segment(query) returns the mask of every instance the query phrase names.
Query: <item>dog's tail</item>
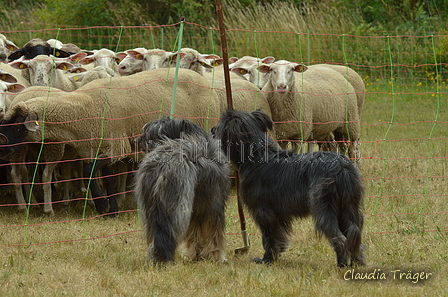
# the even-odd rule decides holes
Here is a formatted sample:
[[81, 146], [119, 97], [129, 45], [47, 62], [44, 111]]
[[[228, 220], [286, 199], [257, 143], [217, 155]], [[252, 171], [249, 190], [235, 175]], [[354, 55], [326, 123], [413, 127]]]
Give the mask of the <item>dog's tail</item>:
[[345, 247], [350, 254], [352, 265], [357, 264], [364, 265], [361, 240], [364, 220], [362, 210], [362, 202], [364, 191], [364, 189], [361, 177], [357, 170], [352, 166], [348, 166], [341, 173], [342, 177], [336, 182], [338, 189], [340, 199], [339, 202], [339, 211], [338, 220], [339, 228], [346, 238]]
[[140, 166], [136, 176], [136, 180], [135, 195], [138, 202], [145, 231], [146, 239], [149, 247], [148, 252], [148, 259], [156, 263], [160, 263], [174, 261], [175, 250], [186, 234], [192, 212], [194, 196], [194, 190], [196, 183], [197, 175], [197, 171], [193, 165], [187, 160], [178, 161], [165, 154], [160, 154], [158, 160], [149, 160], [145, 157]]

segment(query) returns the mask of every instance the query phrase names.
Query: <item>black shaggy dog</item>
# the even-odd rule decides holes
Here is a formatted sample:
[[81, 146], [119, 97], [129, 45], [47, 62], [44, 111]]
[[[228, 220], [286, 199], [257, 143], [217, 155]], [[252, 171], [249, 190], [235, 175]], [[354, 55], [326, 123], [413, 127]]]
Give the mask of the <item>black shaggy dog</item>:
[[218, 143], [199, 126], [187, 120], [171, 119], [165, 117], [159, 120], [154, 120], [146, 124], [143, 128], [143, 133], [135, 140], [141, 148], [146, 149], [147, 153], [140, 164], [135, 177], [135, 195], [141, 214], [146, 239], [148, 246], [148, 259], [156, 264], [174, 261], [175, 252], [180, 243], [184, 242], [186, 251], [185, 256], [191, 260], [208, 260], [225, 261], [224, 241], [225, 209], [230, 187], [229, 170], [225, 157], [222, 153]]
[[363, 215], [360, 209], [362, 204], [363, 190], [361, 176], [351, 162], [343, 155], [332, 152], [319, 152], [303, 154], [296, 154], [279, 148], [265, 133], [274, 125], [267, 115], [258, 110], [251, 113], [233, 110], [223, 114], [217, 126], [212, 129], [213, 136], [220, 139], [223, 150], [240, 172], [240, 195], [261, 231], [263, 245], [265, 252], [263, 258], [254, 258], [257, 263], [270, 263], [275, 261], [288, 245], [288, 237], [292, 230], [292, 222], [294, 218], [302, 218], [309, 215], [313, 217], [316, 230], [323, 233], [331, 243], [337, 255], [337, 266], [342, 267], [349, 265], [364, 265], [361, 240], [361, 233], [363, 225]]

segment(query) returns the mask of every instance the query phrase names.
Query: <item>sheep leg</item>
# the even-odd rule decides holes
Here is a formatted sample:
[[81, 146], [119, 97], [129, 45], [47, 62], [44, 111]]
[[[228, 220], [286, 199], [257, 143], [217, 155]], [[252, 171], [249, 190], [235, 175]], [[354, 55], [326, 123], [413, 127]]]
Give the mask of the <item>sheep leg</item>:
[[57, 164], [53, 163], [49, 163], [45, 165], [44, 170], [42, 174], [42, 178], [44, 197], [44, 203], [43, 207], [44, 213], [52, 216], [54, 213], [52, 206], [52, 196], [51, 183], [54, 170]]
[[[28, 182], [28, 171], [27, 166], [24, 164], [26, 157], [27, 150], [26, 147], [20, 151], [14, 160], [17, 160], [17, 164], [11, 164], [11, 178], [14, 184], [15, 193], [19, 211], [27, 211], [27, 203], [24, 197], [24, 194], [22, 190], [22, 186], [24, 178]], [[25, 183], [23, 186], [25, 193], [25, 195], [29, 198], [31, 194], [31, 200], [29, 199], [30, 203], [36, 203], [34, 196], [32, 196], [29, 184]]]
[[67, 206], [70, 199], [71, 181], [70, 182], [71, 177], [72, 165], [71, 163], [63, 163], [59, 165], [61, 172], [62, 179], [65, 181], [63, 187], [63, 196], [62, 200], [64, 205]]
[[115, 178], [113, 172], [110, 167], [104, 167], [102, 170], [102, 174], [107, 193], [109, 197], [109, 216], [113, 217], [117, 215], [118, 211], [118, 206], [115, 187]]
[[22, 190], [22, 172], [23, 174], [22, 166], [26, 166], [27, 165], [17, 164], [12, 164], [11, 167], [11, 178], [14, 185], [15, 194], [18, 206], [19, 211], [26, 211], [27, 209], [27, 204], [24, 197]]
[[125, 200], [126, 195], [126, 191], [127, 173], [129, 171], [128, 167], [128, 163], [122, 162], [117, 162], [115, 166], [116, 166], [116, 171], [117, 177], [116, 188], [117, 194], [116, 199], [118, 202], [120, 207], [122, 206]]
[[[89, 179], [92, 198], [94, 202], [96, 210], [101, 214], [106, 213], [109, 206], [110, 206], [109, 211], [111, 213], [116, 213], [118, 210], [118, 206], [116, 200], [114, 186], [114, 179], [111, 171], [108, 167], [110, 160], [96, 160], [96, 162], [91, 162], [86, 165], [84, 169], [84, 176]], [[90, 177], [100, 170], [102, 170], [103, 179], [107, 192], [109, 196], [109, 201], [107, 200], [102, 191], [98, 185], [95, 179]]]

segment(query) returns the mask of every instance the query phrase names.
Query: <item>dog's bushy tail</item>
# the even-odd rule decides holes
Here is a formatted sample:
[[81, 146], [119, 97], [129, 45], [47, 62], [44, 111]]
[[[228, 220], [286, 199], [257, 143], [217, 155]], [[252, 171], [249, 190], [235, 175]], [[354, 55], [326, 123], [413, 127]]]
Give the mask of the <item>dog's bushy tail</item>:
[[341, 173], [342, 177], [337, 184], [340, 201], [339, 202], [339, 211], [338, 220], [339, 228], [346, 238], [345, 245], [345, 249], [349, 252], [352, 263], [352, 265], [364, 265], [364, 261], [362, 251], [363, 247], [361, 242], [363, 225], [364, 221], [362, 210], [362, 202], [364, 193], [364, 189], [361, 177], [357, 170], [352, 166], [348, 165]]
[[159, 161], [148, 160], [145, 156], [137, 172], [136, 179], [135, 196], [139, 205], [141, 216], [143, 222], [146, 240], [149, 247], [148, 252], [148, 260], [152, 260], [155, 263], [161, 263], [174, 261], [175, 250], [185, 235], [188, 227], [192, 212], [197, 172], [195, 166], [191, 165], [189, 161], [185, 160], [180, 162], [162, 162], [161, 159], [166, 155], [159, 155]]

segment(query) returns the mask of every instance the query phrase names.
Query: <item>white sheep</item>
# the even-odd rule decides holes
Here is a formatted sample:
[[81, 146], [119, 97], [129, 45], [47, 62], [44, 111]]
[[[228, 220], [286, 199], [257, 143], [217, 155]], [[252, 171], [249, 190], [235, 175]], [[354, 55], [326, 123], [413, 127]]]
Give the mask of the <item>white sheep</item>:
[[69, 75], [69, 79], [74, 82], [80, 87], [88, 83], [97, 79], [108, 78], [115, 76], [113, 70], [108, 67], [101, 66], [97, 66], [90, 70], [73, 75]]
[[7, 106], [7, 99], [12, 101], [12, 98], [8, 98], [8, 91], [9, 93], [13, 93], [15, 94], [21, 92], [21, 91], [26, 88], [22, 85], [17, 83], [17, 81], [15, 77], [8, 73], [3, 71], [4, 70], [0, 70], [0, 121], [2, 120], [5, 114]]
[[[148, 51], [146, 48], [136, 48], [128, 51], [122, 52], [117, 53], [117, 56], [120, 61], [117, 67], [118, 69], [118, 73], [123, 76], [129, 75], [140, 72], [144, 70], [144, 64], [145, 58], [149, 59], [152, 57], [144, 57]], [[150, 69], [145, 69], [148, 70]]]
[[213, 67], [205, 57], [196, 50], [191, 48], [183, 48], [178, 52], [174, 53], [172, 57], [172, 65], [174, 68], [177, 58], [178, 54], [180, 56], [179, 63], [179, 68], [189, 69], [198, 73], [204, 75], [206, 68], [211, 69]]
[[[87, 55], [79, 60], [79, 63], [83, 65], [93, 65], [93, 67], [101, 66], [110, 68], [111, 69], [116, 73], [117, 72], [116, 55], [114, 51], [104, 48], [102, 48], [102, 49], [94, 51], [93, 54]], [[78, 53], [78, 55], [80, 54], [82, 53]]]
[[25, 71], [29, 74], [29, 82], [34, 86], [49, 86], [66, 91], [74, 90], [78, 87], [68, 78], [68, 76], [63, 72], [74, 67], [63, 59], [59, 59], [52, 56], [43, 55], [39, 55], [34, 58], [29, 60], [15, 61], [9, 64], [11, 67]]
[[167, 68], [170, 66], [170, 62], [172, 58], [173, 52], [166, 51], [159, 49], [149, 49], [143, 56], [136, 52], [130, 51], [127, 53], [132, 57], [143, 61], [143, 70], [151, 70], [159, 68]]
[[[353, 144], [359, 140], [360, 130], [360, 121], [358, 112], [357, 99], [353, 88], [340, 73], [327, 67], [309, 67], [284, 60], [280, 60], [275, 63], [260, 66], [259, 70], [264, 73], [270, 73], [269, 79], [262, 90], [266, 95], [271, 108], [272, 116], [279, 139], [285, 139], [295, 141], [328, 141], [333, 133], [335, 141], [346, 141], [350, 143], [348, 151], [349, 157], [355, 159], [357, 155], [357, 147]], [[298, 144], [293, 142], [294, 151], [298, 148]]]
[[56, 39], [48, 39], [47, 42], [52, 47], [58, 49], [62, 49], [63, 45], [64, 44], [60, 41]]
[[351, 68], [347, 66], [338, 65], [330, 64], [314, 64], [316, 65], [309, 66], [309, 68], [318, 67], [327, 67], [332, 69], [338, 72], [345, 77], [348, 82], [352, 85], [356, 94], [357, 98], [358, 112], [360, 118], [361, 116], [364, 102], [365, 98], [365, 84], [362, 78], [356, 71]]
[[255, 57], [249, 56], [245, 56], [239, 59], [235, 57], [230, 58], [229, 61], [231, 63], [229, 66], [229, 70], [243, 77], [247, 80], [251, 82], [261, 89], [264, 85], [268, 79], [269, 73], [261, 73], [258, 68], [262, 64], [269, 64], [274, 62], [275, 58], [270, 56], [266, 57], [262, 59]]
[[6, 61], [9, 55], [16, 50], [19, 49], [17, 45], [16, 45], [11, 41], [7, 39], [5, 35], [1, 34], [0, 35], [0, 61]]
[[[205, 77], [210, 83], [212, 87], [217, 93], [219, 99], [221, 114], [227, 110], [227, 97], [224, 70], [222, 66], [222, 60], [209, 55], [202, 55], [196, 50], [189, 48], [183, 48], [180, 52], [180, 59], [179, 68], [189, 69]], [[271, 112], [269, 104], [264, 93], [260, 92], [258, 88], [246, 80], [229, 71], [229, 75], [232, 95], [233, 108], [250, 112], [256, 109], [260, 109], [271, 117]], [[173, 54], [173, 65], [175, 61], [177, 53]], [[213, 69], [210, 73], [206, 69]], [[211, 63], [218, 66], [212, 66]]]
[[[18, 103], [11, 107], [5, 116], [5, 123], [15, 123], [18, 119], [25, 127], [20, 135], [15, 132], [16, 127], [6, 126], [0, 127], [0, 144], [9, 144], [12, 136], [19, 141], [41, 142], [43, 136], [45, 142], [70, 143], [80, 158], [93, 161], [98, 151], [98, 158], [95, 163], [96, 167], [92, 168], [92, 162], [85, 170], [85, 175], [96, 171], [122, 159], [133, 157], [136, 150], [134, 138], [141, 133], [141, 127], [149, 121], [158, 118], [162, 114], [170, 114], [173, 88], [174, 72], [167, 69], [156, 69], [135, 74], [130, 76], [96, 80], [76, 90], [53, 97], [39, 97]], [[220, 112], [217, 96], [203, 77], [192, 71], [179, 69], [174, 116], [189, 119], [206, 129], [210, 128], [217, 124]], [[102, 199], [94, 199], [98, 212], [106, 212], [109, 204]], [[93, 186], [97, 183], [92, 179], [91, 188], [93, 198], [104, 197], [100, 189]], [[119, 211], [114, 196], [110, 198], [110, 212]], [[110, 196], [114, 190], [109, 178], [105, 182]]]
[[[18, 83], [22, 85], [26, 88], [31, 86], [30, 82], [29, 81], [29, 75], [27, 80], [27, 78], [23, 76], [23, 71], [15, 68], [11, 67], [11, 63], [6, 63], [0, 62], [0, 72], [7, 73], [11, 75], [16, 79]], [[20, 61], [24, 60], [24, 57], [22, 57], [15, 61]]]

